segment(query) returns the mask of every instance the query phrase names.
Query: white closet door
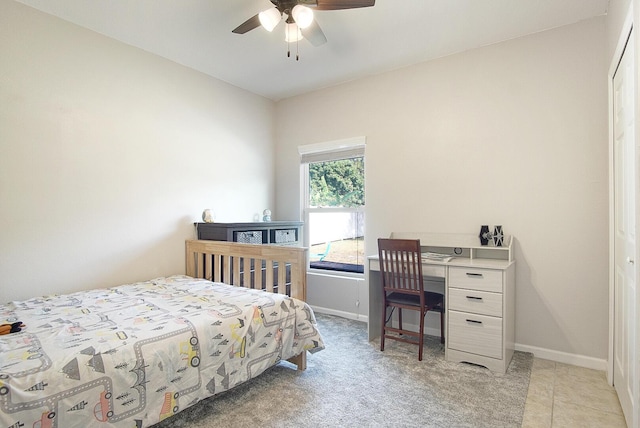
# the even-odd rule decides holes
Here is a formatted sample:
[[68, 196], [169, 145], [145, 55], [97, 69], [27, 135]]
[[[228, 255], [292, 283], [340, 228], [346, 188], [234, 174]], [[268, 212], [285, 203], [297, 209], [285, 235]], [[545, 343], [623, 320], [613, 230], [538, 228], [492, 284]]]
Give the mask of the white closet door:
[[614, 140], [613, 144], [614, 192], [614, 356], [614, 384], [629, 427], [636, 427], [638, 422], [634, 417], [637, 410], [638, 392], [636, 367], [636, 322], [637, 318], [636, 303], [635, 252], [636, 239], [635, 224], [635, 140], [634, 81], [633, 68], [634, 56], [633, 38], [631, 35], [613, 79], [613, 124]]

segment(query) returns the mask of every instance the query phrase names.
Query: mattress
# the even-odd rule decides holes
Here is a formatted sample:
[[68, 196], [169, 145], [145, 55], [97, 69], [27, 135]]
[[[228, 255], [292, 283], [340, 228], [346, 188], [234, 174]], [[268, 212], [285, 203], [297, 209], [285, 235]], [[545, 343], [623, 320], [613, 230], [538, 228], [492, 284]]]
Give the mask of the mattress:
[[183, 276], [173, 276], [138, 283], [65, 295], [41, 297], [0, 306], [0, 323], [23, 322], [26, 326], [22, 332], [0, 336], [0, 427], [20, 427], [140, 427], [152, 425], [207, 397], [225, 391], [258, 375], [268, 368], [303, 351], [315, 352], [325, 348], [313, 312], [306, 303], [286, 296]]

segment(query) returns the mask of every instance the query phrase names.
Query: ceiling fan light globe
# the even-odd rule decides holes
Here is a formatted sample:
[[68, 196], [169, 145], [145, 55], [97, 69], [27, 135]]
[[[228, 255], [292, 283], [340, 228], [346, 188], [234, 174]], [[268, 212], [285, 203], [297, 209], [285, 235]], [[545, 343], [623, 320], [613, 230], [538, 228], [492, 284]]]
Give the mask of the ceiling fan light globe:
[[298, 41], [303, 39], [303, 36], [297, 24], [293, 23], [288, 23], [286, 24], [285, 33], [285, 41], [289, 43]]
[[303, 29], [308, 27], [312, 23], [314, 16], [313, 11], [309, 8], [303, 5], [297, 4], [292, 10], [292, 16], [299, 28]]
[[277, 8], [274, 7], [259, 13], [258, 17], [261, 24], [266, 30], [270, 32], [274, 29], [281, 19], [281, 15]]

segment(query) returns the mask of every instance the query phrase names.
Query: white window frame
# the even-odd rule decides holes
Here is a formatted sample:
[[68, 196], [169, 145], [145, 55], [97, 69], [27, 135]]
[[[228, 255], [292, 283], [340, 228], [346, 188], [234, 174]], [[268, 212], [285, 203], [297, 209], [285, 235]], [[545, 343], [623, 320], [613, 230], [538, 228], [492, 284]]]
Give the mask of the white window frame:
[[[365, 213], [365, 206], [352, 208], [336, 207], [331, 207], [313, 208], [309, 207], [310, 195], [309, 190], [310, 186], [309, 179], [309, 164], [312, 163], [354, 158], [355, 157], [365, 157], [366, 137], [355, 137], [353, 138], [300, 146], [298, 148], [300, 157], [301, 185], [301, 210], [305, 225], [309, 225], [309, 217], [311, 213], [341, 212], [356, 213]], [[307, 256], [307, 271], [321, 273], [325, 275], [363, 278], [365, 273], [357, 273], [351, 272], [315, 269], [310, 268], [310, 258]], [[304, 246], [310, 247], [310, 235], [308, 226], [304, 228]], [[364, 229], [366, 234], [366, 223]]]

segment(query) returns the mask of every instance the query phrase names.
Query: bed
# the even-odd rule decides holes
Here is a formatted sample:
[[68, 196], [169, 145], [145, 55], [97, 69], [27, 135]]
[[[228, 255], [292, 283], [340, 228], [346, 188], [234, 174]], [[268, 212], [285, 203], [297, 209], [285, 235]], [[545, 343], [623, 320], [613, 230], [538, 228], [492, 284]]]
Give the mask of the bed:
[[306, 303], [306, 249], [209, 241], [186, 241], [186, 275], [178, 275], [114, 287], [64, 295], [45, 296], [0, 306], [0, 323], [22, 322], [27, 326], [21, 332], [0, 336], [0, 427], [64, 428], [83, 427], [146, 427], [165, 419], [205, 398], [227, 390], [252, 378], [284, 360], [292, 361], [300, 371], [306, 369], [306, 351], [315, 352], [325, 348], [312, 311]]

